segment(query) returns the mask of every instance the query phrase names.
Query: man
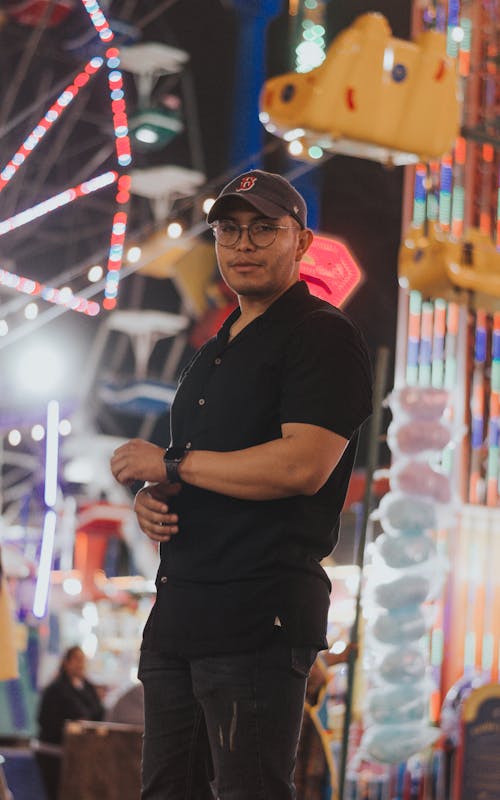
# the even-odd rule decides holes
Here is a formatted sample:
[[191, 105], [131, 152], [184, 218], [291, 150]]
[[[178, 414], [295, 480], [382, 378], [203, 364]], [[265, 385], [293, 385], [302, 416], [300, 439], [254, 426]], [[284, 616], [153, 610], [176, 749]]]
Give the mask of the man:
[[371, 374], [366, 349], [357, 328], [342, 312], [311, 295], [299, 276], [299, 264], [313, 239], [303, 198], [284, 178], [257, 169], [236, 178], [222, 190], [208, 214], [221, 275], [240, 303], [215, 336], [200, 349], [182, 374], [171, 412], [171, 445], [167, 450], [137, 439], [118, 447], [111, 461], [113, 475], [124, 485], [140, 479], [149, 482], [137, 495], [135, 508], [142, 531], [160, 544], [161, 562], [157, 578], [157, 598], [144, 632], [139, 674], [145, 690], [145, 734], [143, 758], [143, 800], [204, 800], [215, 796], [221, 800], [288, 800], [295, 797], [293, 775], [307, 676], [318, 651], [324, 648], [330, 584], [319, 562], [336, 544], [338, 521], [354, 460], [358, 428], [371, 411]]

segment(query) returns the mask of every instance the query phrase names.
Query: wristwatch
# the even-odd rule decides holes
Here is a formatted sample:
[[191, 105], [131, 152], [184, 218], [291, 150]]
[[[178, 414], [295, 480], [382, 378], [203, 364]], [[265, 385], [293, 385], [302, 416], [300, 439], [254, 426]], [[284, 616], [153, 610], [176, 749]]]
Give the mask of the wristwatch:
[[181, 482], [181, 478], [178, 472], [178, 467], [181, 462], [188, 451], [187, 449], [181, 446], [170, 446], [165, 451], [163, 458], [166, 468], [167, 479], [169, 483], [177, 483]]

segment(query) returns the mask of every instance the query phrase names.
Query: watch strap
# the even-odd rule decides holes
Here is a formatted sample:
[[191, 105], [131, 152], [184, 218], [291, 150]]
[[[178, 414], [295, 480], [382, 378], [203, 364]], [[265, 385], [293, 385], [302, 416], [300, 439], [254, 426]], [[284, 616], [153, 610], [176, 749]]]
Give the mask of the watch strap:
[[187, 448], [174, 446], [166, 449], [163, 458], [166, 469], [167, 479], [169, 483], [178, 483], [182, 481], [178, 471], [178, 468], [182, 460], [187, 452]]

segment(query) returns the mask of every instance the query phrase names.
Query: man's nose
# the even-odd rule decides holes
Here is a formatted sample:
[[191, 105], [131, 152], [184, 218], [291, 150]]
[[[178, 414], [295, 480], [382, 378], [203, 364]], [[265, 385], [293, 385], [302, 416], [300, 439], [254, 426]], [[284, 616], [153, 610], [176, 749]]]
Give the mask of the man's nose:
[[250, 238], [249, 229], [249, 225], [243, 225], [239, 227], [241, 231], [238, 246], [242, 248], [253, 248], [255, 247]]

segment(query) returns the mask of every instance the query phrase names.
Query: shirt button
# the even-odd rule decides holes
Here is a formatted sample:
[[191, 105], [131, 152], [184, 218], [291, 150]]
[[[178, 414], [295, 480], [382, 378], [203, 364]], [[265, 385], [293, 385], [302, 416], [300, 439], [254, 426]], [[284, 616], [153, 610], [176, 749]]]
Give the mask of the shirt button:
[[192, 445], [192, 443], [191, 442], [187, 442], [185, 445], [185, 449], [191, 449]]
[[167, 583], [168, 579], [167, 576], [162, 576], [160, 580], [160, 582], [164, 584]]
[[214, 360], [214, 364], [216, 365], [220, 365], [222, 363], [222, 359], [219, 357], [218, 357]]
[[198, 405], [200, 406], [204, 406], [205, 404], [205, 400], [204, 398], [200, 398], [198, 401]]

